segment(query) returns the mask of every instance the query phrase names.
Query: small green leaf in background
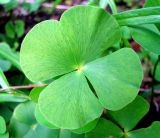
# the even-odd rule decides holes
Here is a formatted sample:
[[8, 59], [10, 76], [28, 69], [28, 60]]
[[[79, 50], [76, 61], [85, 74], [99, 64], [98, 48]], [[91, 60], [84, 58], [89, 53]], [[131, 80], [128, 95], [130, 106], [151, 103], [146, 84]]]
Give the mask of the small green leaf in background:
[[139, 25], [150, 24], [159, 23], [160, 21], [160, 15], [159, 17], [160, 11], [160, 7], [158, 6], [156, 7], [145, 8], [130, 10], [126, 11], [115, 14], [114, 16], [117, 20], [120, 26], [128, 26]]
[[0, 138], [9, 138], [9, 134], [10, 133], [6, 132], [6, 123], [3, 117], [1, 115], [0, 118]]
[[6, 124], [4, 119], [1, 115], [0, 118], [0, 135], [5, 133], [6, 131]]
[[29, 95], [31, 98], [31, 100], [37, 103], [38, 101], [39, 96], [42, 91], [45, 87], [46, 86], [42, 87], [36, 87], [32, 89]]
[[0, 103], [7, 102], [24, 102], [29, 100], [28, 96], [23, 95], [16, 93], [18, 94], [14, 93], [15, 94], [9, 93], [0, 93]]
[[6, 34], [9, 38], [13, 38], [12, 39], [16, 37], [20, 37], [24, 34], [24, 30], [25, 24], [23, 20], [16, 20], [14, 24], [12, 21], [9, 21], [5, 26], [5, 30]]
[[19, 57], [19, 55], [17, 53], [13, 52], [9, 45], [6, 43], [0, 43], [0, 56], [7, 60], [11, 62], [13, 66], [14, 66], [20, 70]]
[[129, 133], [128, 137], [125, 138], [160, 138], [160, 130], [159, 132], [160, 128], [160, 122], [156, 121], [158, 122], [153, 122], [152, 125], [147, 128], [142, 128], [138, 130], [135, 130]]
[[144, 3], [144, 7], [148, 7], [159, 6], [160, 4], [160, 0], [146, 0], [145, 5]]
[[6, 34], [9, 38], [14, 38], [15, 36], [15, 29], [13, 24], [10, 20], [5, 26], [5, 30]]
[[33, 102], [26, 102], [19, 105], [18, 105], [14, 111], [11, 121], [10, 127], [11, 137], [16, 138], [21, 138], [19, 137], [28, 138], [57, 138], [57, 137], [59, 134], [59, 130], [53, 130], [46, 127], [42, 126], [39, 124], [37, 122], [34, 115], [35, 107], [36, 104]]
[[10, 2], [6, 3], [4, 6], [6, 11], [9, 11], [19, 6], [19, 4], [18, 0], [10, 0]]
[[0, 0], [0, 4], [5, 4], [10, 2], [10, 0]]
[[156, 54], [160, 55], [160, 45], [159, 47], [160, 41], [160, 33], [157, 28], [153, 25], [147, 25], [143, 26], [136, 26], [130, 27], [131, 33], [132, 36], [134, 40], [138, 43], [144, 48], [150, 51], [155, 53]]
[[0, 58], [0, 67], [4, 73], [5, 72], [7, 71], [11, 68], [11, 64], [8, 60], [4, 60]]
[[1, 69], [0, 67], [0, 85], [2, 88], [6, 88], [9, 87], [9, 83], [2, 70]]
[[24, 21], [20, 20], [16, 20], [15, 25], [15, 32], [19, 38], [20, 37], [24, 34], [24, 29], [25, 25]]
[[118, 111], [107, 111], [107, 114], [110, 118], [112, 120], [119, 124], [122, 128], [124, 128], [125, 131], [129, 131], [134, 128], [137, 124], [146, 114], [149, 110], [149, 106], [148, 102], [141, 97], [142, 96], [137, 96], [137, 97], [133, 102], [129, 104], [125, 107], [122, 109]]
[[109, 137], [113, 138], [111, 137], [116, 138], [122, 138], [122, 135], [123, 133], [121, 129], [113, 123], [111, 121], [107, 120], [101, 118], [98, 123], [95, 129], [94, 128], [91, 132], [87, 133], [86, 134], [86, 138], [111, 138]]

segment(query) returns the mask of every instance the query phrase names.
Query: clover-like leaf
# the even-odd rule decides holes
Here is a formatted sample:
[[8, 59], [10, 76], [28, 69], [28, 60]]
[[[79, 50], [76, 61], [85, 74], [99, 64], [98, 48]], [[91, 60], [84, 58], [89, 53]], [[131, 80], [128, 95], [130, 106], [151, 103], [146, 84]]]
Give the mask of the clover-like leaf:
[[160, 122], [156, 121], [157, 122], [153, 122], [152, 125], [147, 128], [143, 128], [136, 130], [130, 132], [126, 138], [159, 138], [160, 136], [160, 130], [159, 132], [160, 128]]
[[98, 123], [95, 129], [94, 128], [91, 132], [87, 133], [86, 134], [86, 138], [122, 138], [123, 133], [121, 129], [113, 123], [111, 121], [107, 120], [101, 118]]
[[137, 96], [135, 100], [122, 109], [117, 111], [110, 111], [106, 112], [109, 114], [107, 114], [112, 120], [120, 125], [125, 131], [129, 131], [134, 128], [137, 124], [146, 114], [149, 110], [149, 105], [146, 100], [144, 100], [141, 96]]
[[[46, 87], [41, 93], [38, 100], [39, 111], [50, 123], [60, 128], [73, 129], [77, 129], [83, 127], [100, 116], [104, 107], [111, 110], [117, 110], [122, 108], [134, 100], [138, 92], [139, 87], [142, 80], [142, 69], [137, 55], [130, 49], [123, 49], [111, 55], [101, 58], [105, 50], [114, 44], [118, 42], [121, 36], [119, 26], [115, 19], [101, 8], [89, 6], [76, 6], [64, 12], [59, 22], [51, 20], [42, 22], [37, 25], [28, 33], [23, 42], [20, 54], [20, 60], [22, 69], [28, 78], [33, 81], [43, 81], [57, 77], [57, 79]], [[98, 97], [98, 99], [93, 93], [92, 84]]]

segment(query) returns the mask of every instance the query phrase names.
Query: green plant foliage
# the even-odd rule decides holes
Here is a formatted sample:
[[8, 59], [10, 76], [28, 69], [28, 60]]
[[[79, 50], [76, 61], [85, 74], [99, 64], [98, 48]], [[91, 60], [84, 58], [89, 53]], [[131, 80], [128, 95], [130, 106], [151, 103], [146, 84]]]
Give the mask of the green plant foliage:
[[159, 45], [160, 41], [160, 32], [158, 30], [154, 31], [156, 30], [152, 28], [156, 26], [151, 26], [151, 24], [148, 28], [148, 26], [137, 26], [129, 28], [131, 29], [131, 34], [134, 40], [138, 43], [143, 47], [148, 50], [157, 54], [160, 55], [160, 49]]
[[0, 0], [0, 4], [6, 4], [7, 3], [11, 1], [9, 0]]
[[0, 117], [0, 138], [9, 138], [9, 135], [6, 131], [6, 123], [3, 117], [1, 115]]
[[[90, 89], [88, 85], [84, 75], [80, 73], [81, 74], [77, 74], [77, 72], [73, 72], [64, 76], [53, 82], [47, 87], [46, 87], [40, 95], [38, 103], [39, 104], [39, 108], [42, 113], [48, 120], [50, 122], [56, 126], [59, 127], [65, 128], [76, 129], [82, 127], [97, 118], [102, 114], [103, 109], [98, 100], [94, 95]], [[61, 118], [57, 118], [57, 116], [64, 116]], [[62, 107], [64, 108], [59, 108]]]
[[4, 93], [0, 93], [0, 103], [7, 102], [24, 102], [29, 100], [30, 99], [26, 96], [24, 96], [20, 94], [14, 94], [10, 93], [8, 94]]
[[159, 132], [160, 128], [160, 122], [153, 122], [151, 126], [147, 128], [143, 128], [138, 130], [135, 130], [129, 133], [129, 135], [125, 138], [159, 138], [160, 136], [160, 130]]
[[6, 124], [4, 119], [1, 115], [0, 118], [0, 134], [4, 134], [6, 131]]
[[[119, 26], [113, 17], [100, 8], [89, 6], [77, 6], [70, 9], [63, 14], [59, 22], [51, 20], [42, 22], [37, 25], [28, 33], [23, 42], [20, 54], [20, 58], [21, 66], [26, 76], [33, 81], [42, 81], [55, 78], [55, 77], [63, 75], [57, 79], [44, 89], [40, 95], [38, 102], [39, 110], [50, 123], [60, 128], [73, 129], [77, 129], [83, 127], [100, 116], [104, 107], [111, 110], [117, 110], [122, 108], [134, 100], [137, 95], [142, 79], [142, 68], [138, 56], [130, 49], [123, 49], [108, 56], [101, 58], [104, 51], [119, 41], [121, 36]], [[92, 92], [88, 83], [89, 80], [95, 90], [99, 100], [96, 97]], [[61, 118], [56, 117], [61, 115]]]
[[109, 137], [113, 138], [111, 137], [115, 138], [113, 137], [118, 138], [122, 138], [122, 135], [123, 133], [121, 129], [113, 123], [111, 121], [103, 119], [100, 119], [95, 129], [88, 133], [86, 133], [86, 138], [111, 138]]
[[14, 66], [20, 70], [19, 57], [20, 56], [16, 53], [12, 51], [12, 50], [7, 43], [0, 43], [0, 56], [4, 58], [5, 59], [6, 59], [11, 62], [13, 66]]
[[58, 138], [85, 138], [85, 135], [84, 134], [78, 135], [80, 134], [76, 134], [68, 130], [62, 129], [60, 129], [59, 136]]
[[5, 76], [2, 70], [1, 69], [0, 67], [0, 86], [3, 88], [5, 88], [9, 86], [9, 84], [6, 77]]
[[46, 127], [42, 126], [39, 124], [37, 122], [34, 115], [35, 106], [36, 104], [32, 102], [26, 102], [17, 106], [13, 114], [11, 121], [10, 127], [11, 137], [16, 138], [21, 138], [19, 137], [28, 138], [57, 138], [57, 137], [59, 134], [59, 130], [53, 130]]
[[[95, 129], [94, 129], [90, 132], [86, 134], [86, 138], [104, 138], [108, 137], [125, 138], [159, 138], [160, 134], [159, 133], [160, 126], [160, 122], [155, 122], [149, 127], [136, 130], [131, 130], [142, 118], [147, 112], [149, 108], [149, 107], [145, 100], [141, 97], [137, 97], [132, 103], [128, 105], [124, 108], [118, 111], [108, 111], [108, 116], [112, 118], [116, 125], [110, 121], [103, 119], [103, 120], [101, 119]], [[122, 127], [120, 128], [119, 128], [116, 124], [120, 125]]]
[[95, 128], [99, 120], [100, 119], [95, 119], [95, 120], [89, 123], [83, 127], [78, 129], [72, 130], [72, 132], [79, 134], [90, 132], [91, 130]]
[[17, 36], [17, 37], [21, 37], [24, 33], [24, 28], [25, 26], [24, 21], [20, 20], [16, 20], [15, 25], [15, 32]]
[[[79, 68], [83, 65], [101, 56], [102, 52], [107, 48], [111, 46], [115, 43], [120, 40], [120, 32], [119, 27], [117, 23], [114, 18], [107, 13], [102, 9], [94, 7], [88, 6], [78, 6], [73, 8], [72, 8], [64, 13], [61, 18], [60, 22], [55, 21], [51, 20], [49, 21], [45, 21], [35, 26], [28, 34], [25, 38], [22, 44], [21, 53], [21, 65], [25, 74], [30, 80], [35, 81], [41, 81], [49, 79], [75, 70]], [[105, 26], [109, 26], [108, 29], [104, 29]], [[37, 76], [37, 72], [44, 72], [39, 74]], [[84, 10], [86, 11], [85, 16], [84, 15]], [[59, 51], [63, 50], [63, 54]], [[35, 72], [35, 67], [37, 69]], [[101, 30], [103, 29], [103, 33]]]
[[118, 123], [121, 127], [122, 128], [126, 131], [129, 131], [134, 128], [137, 124], [144, 116], [149, 110], [149, 105], [147, 101], [142, 98], [143, 97], [138, 96], [133, 102], [129, 104], [125, 107], [122, 109], [118, 111], [110, 111], [106, 112], [108, 113], [107, 115], [114, 121]]
[[6, 3], [4, 6], [6, 11], [9, 11], [14, 9], [18, 7], [19, 5], [19, 4], [18, 0], [10, 0], [10, 2]]
[[29, 95], [31, 98], [31, 100], [37, 103], [38, 101], [39, 96], [42, 91], [45, 87], [46, 86], [42, 87], [36, 87], [32, 89]]
[[[110, 110], [116, 110], [120, 109], [125, 106], [129, 103], [134, 100], [138, 92], [138, 91], [142, 77], [141, 65], [140, 65], [138, 57], [131, 49], [125, 48], [103, 58], [98, 59], [86, 65], [86, 70], [84, 71], [87, 77], [95, 89], [99, 98], [100, 101], [104, 107]], [[121, 62], [117, 59], [119, 59], [124, 62]], [[133, 79], [128, 79], [128, 78], [132, 78]], [[122, 102], [117, 102], [117, 101], [121, 101]], [[128, 64], [131, 63], [133, 64]]]
[[0, 68], [3, 69], [1, 70], [5, 72], [8, 71], [11, 67], [11, 63], [7, 60], [0, 59]]
[[146, 0], [144, 7], [148, 7], [159, 6], [160, 4], [160, 0]]
[[160, 11], [160, 7], [158, 6], [156, 7], [144, 8], [133, 10], [131, 10], [115, 14], [114, 16], [117, 20], [120, 25], [123, 26], [130, 26], [137, 25], [150, 24], [159, 23], [160, 21], [160, 16], [159, 18]]
[[25, 25], [23, 21], [21, 20], [16, 20], [15, 23], [14, 23], [10, 21], [5, 25], [5, 30], [6, 34], [8, 37], [13, 39], [13, 38], [17, 37], [21, 37], [24, 33], [24, 29]]
[[37, 104], [35, 111], [35, 117], [37, 121], [37, 123], [38, 121], [40, 125], [41, 124], [43, 126], [47, 126], [49, 128], [53, 129], [57, 129], [57, 127], [56, 127], [47, 120], [40, 111], [38, 106]]

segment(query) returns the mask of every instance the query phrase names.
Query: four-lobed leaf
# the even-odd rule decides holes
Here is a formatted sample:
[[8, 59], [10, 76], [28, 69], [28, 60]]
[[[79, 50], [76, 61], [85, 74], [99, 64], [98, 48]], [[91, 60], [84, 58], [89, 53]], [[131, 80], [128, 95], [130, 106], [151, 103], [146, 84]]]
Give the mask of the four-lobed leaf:
[[[53, 82], [42, 91], [38, 100], [39, 111], [50, 123], [60, 128], [77, 129], [83, 127], [100, 116], [104, 107], [111, 110], [117, 110], [122, 108], [134, 100], [138, 92], [138, 90], [142, 80], [142, 70], [140, 62], [137, 55], [130, 49], [125, 48], [105, 57], [101, 58], [104, 51], [120, 40], [121, 35], [119, 26], [114, 17], [110, 15], [101, 8], [89, 6], [76, 6], [64, 12], [59, 22], [51, 20], [40, 23], [31, 30], [24, 39], [20, 53], [20, 60], [22, 69], [28, 78], [33, 81], [43, 81], [62, 76]], [[98, 97], [98, 98], [94, 95], [91, 84]]]

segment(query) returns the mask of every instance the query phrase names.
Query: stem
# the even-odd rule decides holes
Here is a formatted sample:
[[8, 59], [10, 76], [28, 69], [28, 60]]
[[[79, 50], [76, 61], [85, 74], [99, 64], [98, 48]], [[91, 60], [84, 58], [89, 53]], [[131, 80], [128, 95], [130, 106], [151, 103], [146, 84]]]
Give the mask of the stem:
[[158, 64], [160, 61], [160, 55], [159, 55], [157, 60], [154, 66], [153, 73], [152, 83], [151, 92], [151, 102], [153, 105], [154, 95], [155, 95], [154, 91], [155, 89], [154, 84], [156, 80], [155, 79], [156, 72], [158, 65]]
[[29, 84], [31, 85], [21, 86], [12, 86], [0, 89], [0, 93], [2, 91], [4, 91], [12, 89], [14, 90], [19, 89], [27, 89], [31, 88], [38, 87], [46, 86], [48, 84]]

